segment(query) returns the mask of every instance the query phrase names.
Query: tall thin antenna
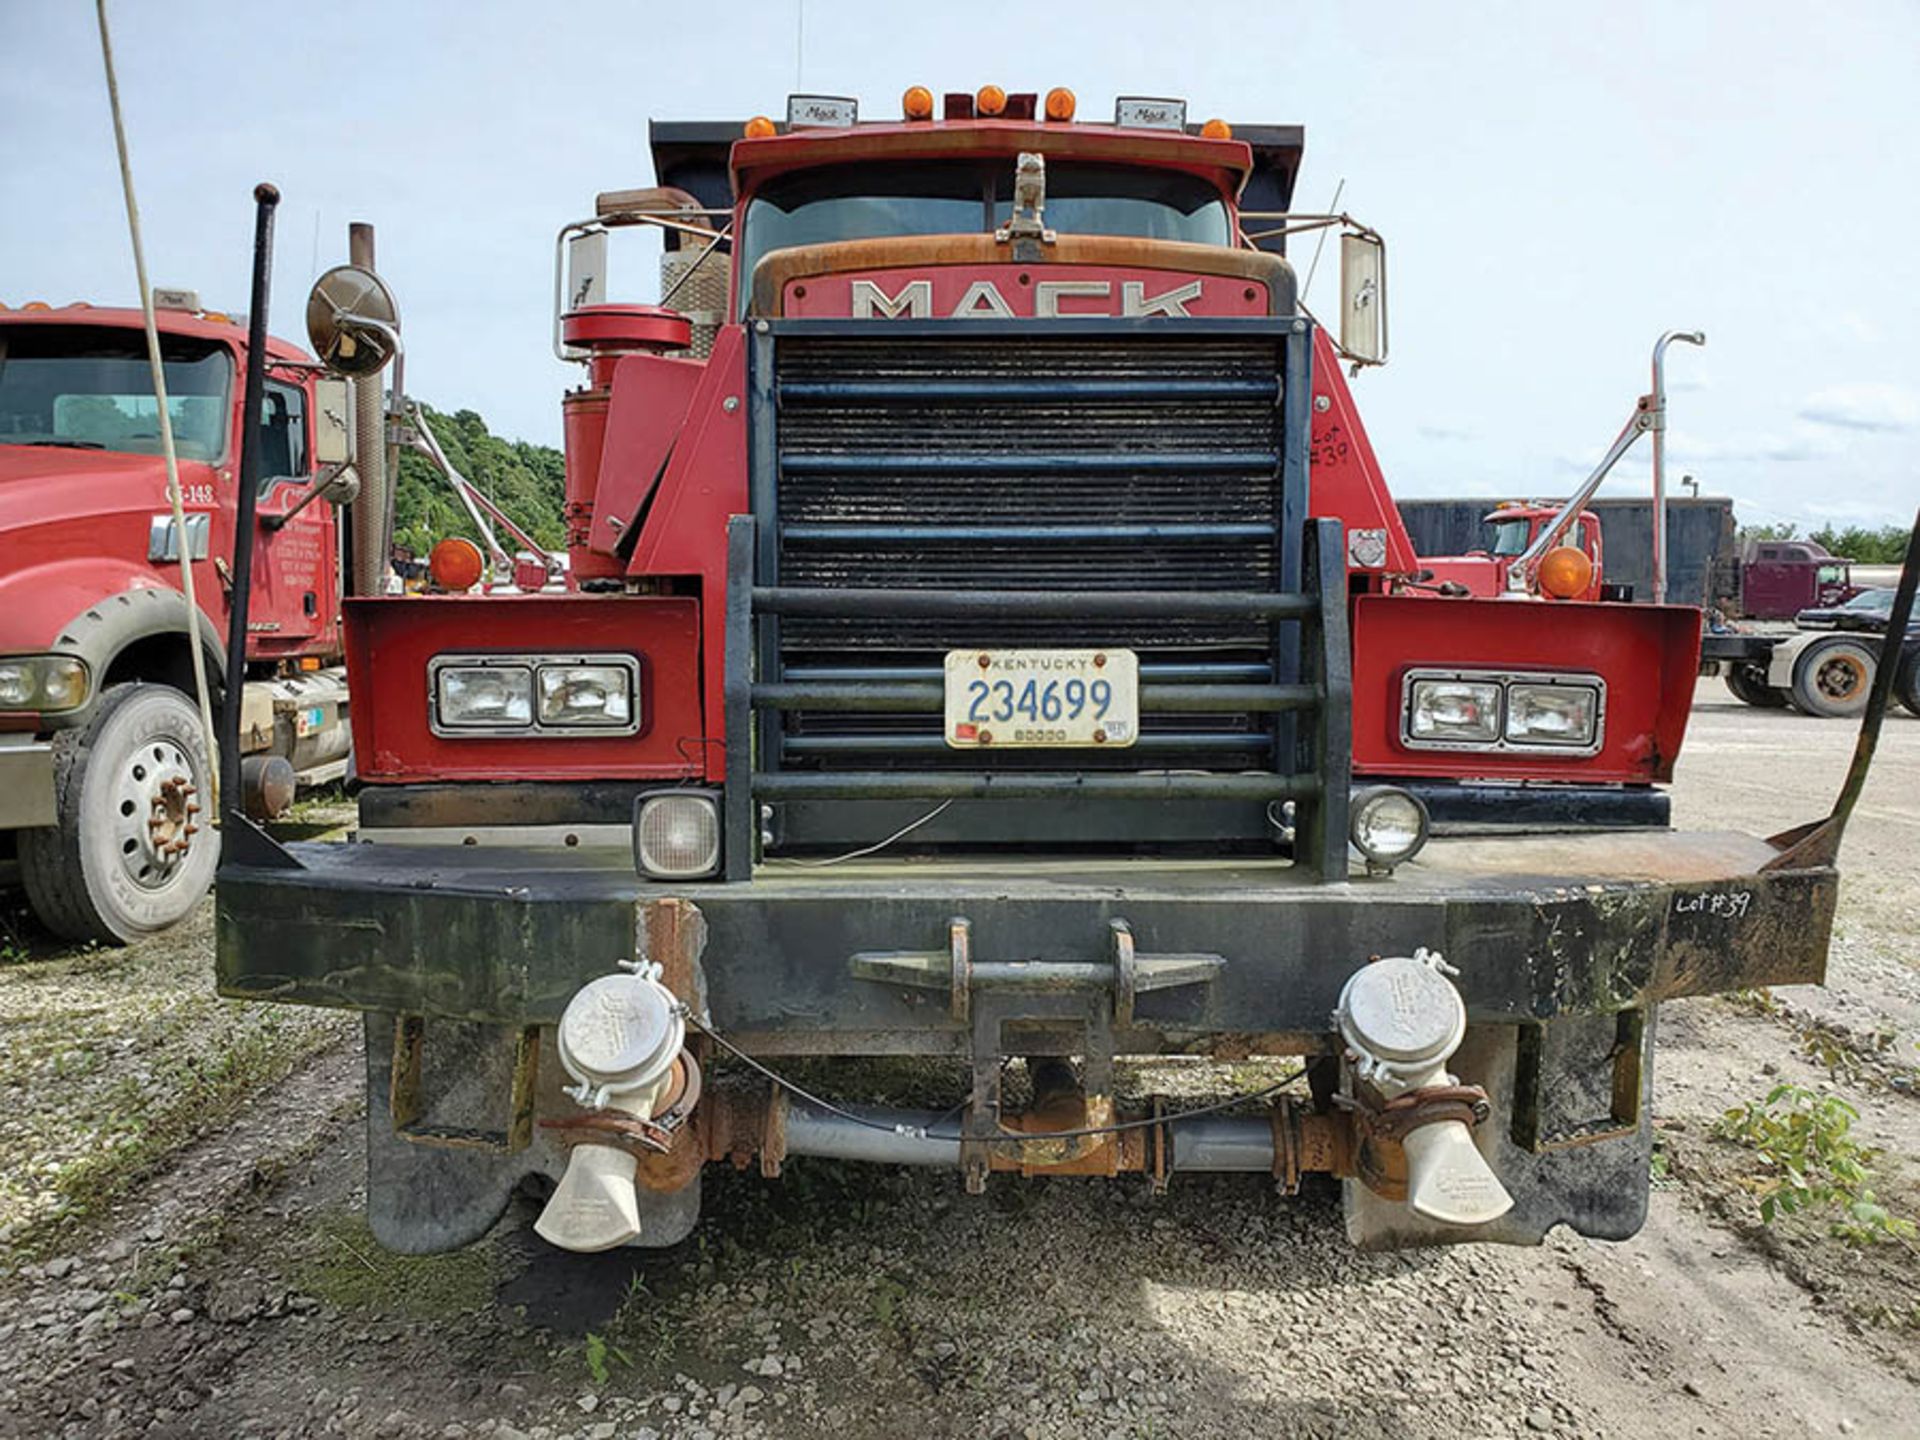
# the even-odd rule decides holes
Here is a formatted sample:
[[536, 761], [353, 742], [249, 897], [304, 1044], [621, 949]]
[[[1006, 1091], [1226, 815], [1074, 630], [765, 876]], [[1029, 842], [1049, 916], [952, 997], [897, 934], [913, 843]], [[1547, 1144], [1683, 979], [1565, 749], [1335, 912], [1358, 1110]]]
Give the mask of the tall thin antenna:
[[[1315, 249], [1306, 280], [1301, 292], [1302, 303], [1310, 296], [1313, 281], [1328, 232], [1328, 228], [1322, 228], [1317, 236]], [[1344, 189], [1345, 180], [1343, 176], [1338, 183], [1327, 213], [1331, 215], [1339, 212], [1340, 199]]]
[[805, 0], [796, 0], [796, 44], [794, 89], [798, 92], [804, 90], [803, 73]]

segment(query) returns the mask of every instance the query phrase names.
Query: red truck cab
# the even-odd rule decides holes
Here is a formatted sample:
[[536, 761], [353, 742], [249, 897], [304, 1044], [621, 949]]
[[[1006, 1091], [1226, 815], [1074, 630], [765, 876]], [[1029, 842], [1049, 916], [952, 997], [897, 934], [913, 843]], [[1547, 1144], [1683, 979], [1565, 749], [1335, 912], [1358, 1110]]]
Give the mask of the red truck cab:
[[[190, 635], [197, 637], [212, 687], [224, 673], [238, 486], [246, 326], [189, 298], [156, 313], [187, 528], [184, 546], [172, 514], [142, 312], [80, 304], [0, 309], [0, 844], [14, 848], [28, 896], [48, 927], [73, 938], [120, 941], [177, 921], [205, 891], [216, 865], [209, 759], [196, 712]], [[337, 662], [341, 649], [337, 519], [329, 505], [309, 505], [280, 526], [311, 480], [315, 364], [296, 346], [270, 341], [247, 661], [259, 679], [283, 674], [312, 701], [289, 721], [302, 740], [337, 724], [339, 705], [312, 676]], [[248, 750], [271, 750], [276, 723], [270, 696], [250, 696]], [[193, 569], [199, 614], [190, 616], [180, 576], [183, 549]]]
[[[1557, 506], [1534, 503], [1510, 502], [1485, 515], [1484, 522], [1493, 528], [1494, 538], [1488, 551], [1469, 551], [1462, 556], [1421, 557], [1420, 565], [1438, 584], [1452, 583], [1464, 587], [1466, 594], [1493, 599], [1507, 592], [1511, 564], [1524, 555], [1558, 514]], [[1604, 577], [1602, 533], [1598, 515], [1583, 509], [1560, 542], [1583, 552], [1592, 568], [1587, 583], [1568, 598], [1584, 601], [1600, 601]]]

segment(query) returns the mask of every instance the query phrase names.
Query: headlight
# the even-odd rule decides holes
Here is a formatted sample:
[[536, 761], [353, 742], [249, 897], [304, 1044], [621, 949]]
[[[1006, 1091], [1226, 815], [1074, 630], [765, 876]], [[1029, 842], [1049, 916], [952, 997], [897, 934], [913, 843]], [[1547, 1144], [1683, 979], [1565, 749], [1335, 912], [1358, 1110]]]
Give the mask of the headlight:
[[1430, 823], [1428, 813], [1420, 799], [1410, 792], [1391, 786], [1377, 786], [1354, 793], [1350, 809], [1350, 840], [1367, 860], [1369, 872], [1390, 872], [1392, 868], [1413, 858], [1427, 842]]
[[1583, 684], [1514, 684], [1509, 687], [1505, 735], [1508, 741], [1524, 744], [1590, 748], [1595, 742], [1600, 708], [1598, 688]]
[[712, 875], [720, 868], [721, 832], [718, 806], [712, 794], [691, 790], [673, 790], [643, 795], [637, 802], [634, 825], [635, 866], [645, 876], [662, 879], [688, 879]]
[[436, 673], [436, 727], [451, 730], [476, 730], [499, 731], [525, 729], [532, 720], [533, 674], [529, 666], [522, 664], [487, 664], [446, 665]]
[[1402, 742], [1410, 749], [1591, 755], [1601, 748], [1605, 722], [1606, 684], [1598, 675], [1427, 670], [1408, 672], [1403, 682]]
[[1500, 686], [1496, 683], [1448, 680], [1418, 680], [1412, 683], [1408, 722], [1410, 736], [1417, 741], [1489, 744], [1499, 739]]
[[633, 718], [634, 698], [631, 671], [619, 665], [543, 665], [537, 671], [540, 723], [544, 726], [573, 726], [627, 728]]
[[629, 655], [442, 655], [430, 662], [431, 729], [437, 734], [468, 737], [487, 735], [546, 737], [632, 735], [641, 729], [640, 661]]
[[0, 710], [30, 710], [48, 713], [73, 710], [86, 703], [90, 690], [90, 674], [86, 663], [77, 656], [47, 655], [0, 659]]

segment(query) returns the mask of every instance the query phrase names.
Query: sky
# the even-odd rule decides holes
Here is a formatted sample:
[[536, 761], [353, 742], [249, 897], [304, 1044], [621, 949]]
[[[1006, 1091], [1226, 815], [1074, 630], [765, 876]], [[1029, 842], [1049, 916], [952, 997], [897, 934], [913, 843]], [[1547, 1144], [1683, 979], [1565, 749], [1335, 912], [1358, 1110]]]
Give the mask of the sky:
[[[561, 224], [590, 214], [596, 192], [651, 183], [647, 120], [780, 116], [792, 90], [859, 96], [867, 117], [896, 116], [902, 89], [1075, 89], [1083, 118], [1109, 114], [1116, 93], [1187, 96], [1193, 116], [1307, 127], [1296, 210], [1323, 210], [1343, 181], [1342, 206], [1388, 238], [1392, 363], [1356, 381], [1357, 401], [1397, 495], [1564, 496], [1603, 454], [1647, 386], [1652, 343], [1666, 328], [1704, 329], [1709, 345], [1669, 353], [1669, 476], [1733, 498], [1745, 523], [1908, 523], [1920, 501], [1920, 169], [1920, 5], [1907, 1], [1431, 5], [1219, 5], [751, 0], [722, 4], [355, 0], [303, 7], [232, 0], [111, 0], [111, 17], [152, 283], [196, 288], [210, 307], [246, 306], [255, 182], [280, 187], [272, 329], [302, 341], [304, 294], [318, 270], [343, 260], [349, 220], [377, 225], [379, 267], [400, 298], [411, 393], [441, 409], [473, 408], [503, 435], [558, 445], [561, 395], [577, 373], [550, 353], [553, 238]], [[0, 302], [136, 302], [93, 7], [84, 0], [0, 0]], [[615, 251], [611, 298], [649, 300], [657, 293], [647, 258]], [[1647, 493], [1643, 440], [1603, 493]], [[1323, 262], [1310, 297], [1328, 308], [1337, 267]]]

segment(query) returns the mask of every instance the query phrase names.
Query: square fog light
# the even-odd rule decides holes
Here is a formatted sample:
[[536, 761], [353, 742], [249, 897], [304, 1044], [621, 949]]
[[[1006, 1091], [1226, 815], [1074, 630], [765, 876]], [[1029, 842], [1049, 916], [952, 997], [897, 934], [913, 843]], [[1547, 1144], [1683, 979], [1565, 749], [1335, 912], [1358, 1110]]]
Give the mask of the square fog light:
[[718, 872], [721, 858], [721, 823], [717, 798], [709, 792], [686, 789], [649, 792], [638, 797], [633, 828], [635, 861], [638, 871], [648, 878], [671, 880], [706, 878]]

